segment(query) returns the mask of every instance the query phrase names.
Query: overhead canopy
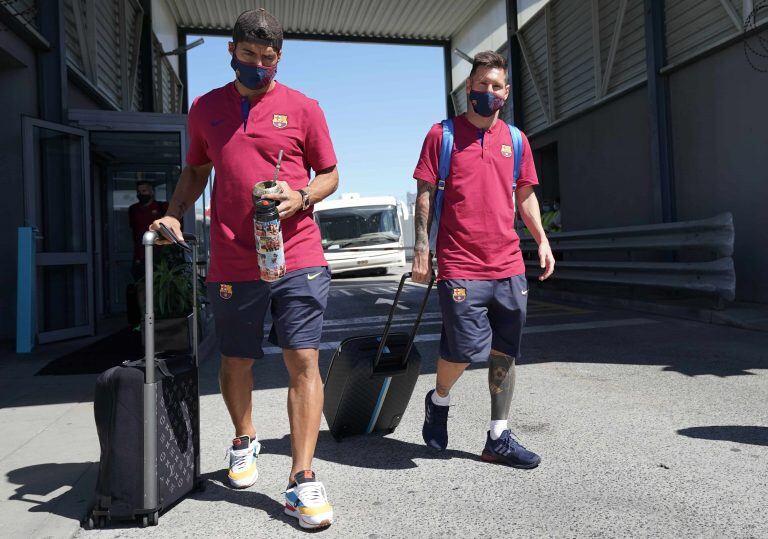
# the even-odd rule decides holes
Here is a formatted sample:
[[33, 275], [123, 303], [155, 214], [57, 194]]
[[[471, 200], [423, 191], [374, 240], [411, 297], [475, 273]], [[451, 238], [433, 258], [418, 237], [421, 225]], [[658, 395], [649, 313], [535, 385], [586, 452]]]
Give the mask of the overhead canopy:
[[377, 41], [449, 41], [452, 35], [466, 23], [485, 2], [485, 0], [245, 0], [166, 0], [175, 18], [177, 26], [190, 33], [197, 31], [201, 33], [226, 31], [231, 29], [238, 15], [245, 10], [263, 7], [280, 20], [286, 34], [311, 37], [371, 39]]

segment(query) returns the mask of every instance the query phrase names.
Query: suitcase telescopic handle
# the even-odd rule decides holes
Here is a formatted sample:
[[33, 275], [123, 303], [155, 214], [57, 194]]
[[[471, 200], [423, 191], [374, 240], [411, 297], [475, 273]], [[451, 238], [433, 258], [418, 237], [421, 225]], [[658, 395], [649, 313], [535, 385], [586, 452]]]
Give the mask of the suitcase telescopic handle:
[[[406, 280], [412, 276], [412, 272], [407, 272], [402, 276], [389, 313], [387, 322], [378, 348], [376, 357], [373, 364], [373, 370], [377, 368], [386, 347], [386, 343], [390, 333], [394, 314], [399, 302]], [[435, 274], [433, 272], [425, 294], [420, 306], [420, 308], [407, 344], [405, 352], [401, 361], [401, 368], [406, 365], [412, 349], [419, 326], [428, 301], [430, 293], [435, 281]]]
[[[145, 250], [145, 313], [144, 317], [145, 325], [145, 345], [144, 349], [145, 365], [145, 384], [154, 384], [155, 380], [154, 358], [155, 354], [154, 307], [153, 257], [154, 253], [153, 248], [160, 236], [156, 231], [146, 231], [141, 239]], [[198, 361], [197, 352], [198, 340], [197, 301], [197, 272], [196, 268], [197, 254], [197, 244], [196, 237], [191, 234], [184, 234], [184, 240], [192, 246], [192, 285], [193, 347], [194, 360], [196, 365]]]

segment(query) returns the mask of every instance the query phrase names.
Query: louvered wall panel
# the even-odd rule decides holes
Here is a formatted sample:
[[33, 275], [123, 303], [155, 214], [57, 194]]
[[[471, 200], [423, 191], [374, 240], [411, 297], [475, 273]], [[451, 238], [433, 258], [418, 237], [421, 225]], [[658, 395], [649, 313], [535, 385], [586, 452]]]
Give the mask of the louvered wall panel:
[[532, 76], [536, 78], [545, 108], [548, 102], [548, 85], [545, 17], [543, 13], [534, 18], [519, 31], [527, 51], [527, 59], [530, 63], [526, 62], [522, 69], [522, 95], [525, 130], [532, 131], [544, 127], [547, 123], [546, 113], [538, 97], [535, 84]]
[[64, 22], [65, 36], [66, 54], [67, 60], [81, 72], [85, 73], [84, 59], [82, 55], [82, 45], [78, 34], [77, 21], [75, 14], [75, 9], [79, 9], [83, 23], [85, 25], [85, 14], [81, 0], [64, 0]]
[[552, 60], [554, 101], [556, 112], [555, 116], [558, 118], [587, 105], [593, 101], [595, 96], [594, 77], [594, 57], [592, 51], [592, 31], [591, 14], [588, 3], [581, 0], [561, 0], [550, 5], [551, 12]]
[[[719, 0], [665, 0], [665, 15], [667, 63], [673, 64], [708, 49], [722, 40], [736, 35], [739, 32]], [[743, 20], [741, 1], [726, 0], [731, 2], [734, 8]]]
[[547, 125], [546, 117], [535, 91], [533, 82], [529, 73], [525, 66], [523, 66], [521, 76], [522, 74], [522, 101], [524, 130], [528, 133], [541, 129]]
[[117, 104], [121, 103], [121, 55], [125, 51], [121, 48], [119, 25], [119, 9], [118, 0], [101, 0], [95, 3], [96, 43], [96, 77], [97, 87], [107, 96]]
[[[643, 82], [646, 78], [646, 55], [645, 51], [644, 8], [644, 0], [628, 0], [615, 59], [607, 91], [607, 95], [617, 92], [636, 84]], [[610, 4], [614, 6], [609, 28], [605, 29], [601, 21], [601, 29], [605, 32], [606, 36], [601, 35], [601, 57], [604, 69], [606, 58], [607, 60], [619, 0], [602, 0], [601, 5], [602, 12], [602, 4]]]
[[[133, 86], [131, 94], [131, 103], [128, 104], [131, 110], [137, 111], [141, 111], [141, 99], [138, 63], [134, 61], [135, 56], [139, 54], [138, 45], [136, 41], [136, 34], [140, 27], [141, 19], [143, 12], [140, 6], [130, 1], [126, 1], [126, 36], [127, 42], [125, 48], [127, 52], [125, 60], [128, 66], [126, 71], [128, 75], [129, 79], [123, 86], [126, 90], [130, 80], [133, 80]], [[137, 68], [134, 72], [134, 62]]]

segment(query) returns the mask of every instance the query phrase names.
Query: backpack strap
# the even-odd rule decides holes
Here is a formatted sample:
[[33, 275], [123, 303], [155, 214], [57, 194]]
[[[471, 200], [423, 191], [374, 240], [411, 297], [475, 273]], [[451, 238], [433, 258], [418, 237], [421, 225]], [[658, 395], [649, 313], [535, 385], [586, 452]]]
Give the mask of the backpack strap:
[[513, 185], [513, 194], [516, 189], [517, 182], [520, 176], [520, 172], [523, 149], [522, 135], [519, 129], [512, 124], [508, 124], [510, 131], [512, 141], [514, 156]]
[[454, 137], [454, 124], [452, 119], [446, 119], [441, 122], [443, 131], [440, 150], [438, 174], [439, 178], [434, 199], [434, 206], [431, 226], [429, 234], [429, 243], [431, 252], [436, 254], [436, 247], [437, 237], [439, 229], [443, 203], [444, 192], [447, 178], [450, 173], [450, 169]]

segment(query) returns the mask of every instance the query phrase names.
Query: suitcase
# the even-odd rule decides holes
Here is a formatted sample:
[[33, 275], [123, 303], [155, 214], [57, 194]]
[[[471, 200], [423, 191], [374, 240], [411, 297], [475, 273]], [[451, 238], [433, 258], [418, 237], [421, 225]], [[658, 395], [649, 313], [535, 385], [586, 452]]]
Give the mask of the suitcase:
[[[158, 524], [159, 515], [194, 489], [202, 489], [204, 484], [200, 476], [200, 451], [197, 308], [192, 311], [191, 353], [155, 353], [152, 247], [158, 236], [153, 231], [144, 235], [146, 254], [145, 270], [146, 294], [145, 316], [145, 359], [123, 363], [104, 372], [97, 380], [94, 401], [94, 413], [101, 451], [94, 507], [84, 524], [86, 528], [104, 527], [112, 520], [135, 520], [140, 527]], [[193, 264], [192, 279], [193, 306], [197, 303], [197, 279]], [[185, 235], [185, 239], [192, 244], [192, 262], [196, 261], [197, 253], [194, 236]], [[147, 369], [146, 358], [154, 358], [153, 367]]]
[[428, 286], [411, 333], [391, 332], [392, 322], [406, 279], [412, 275], [406, 272], [402, 277], [382, 335], [351, 337], [340, 343], [332, 358], [324, 383], [324, 414], [334, 440], [339, 441], [348, 436], [375, 433], [392, 433], [398, 425], [408, 404], [420, 371], [421, 357], [413, 343], [434, 282], [434, 275]]

